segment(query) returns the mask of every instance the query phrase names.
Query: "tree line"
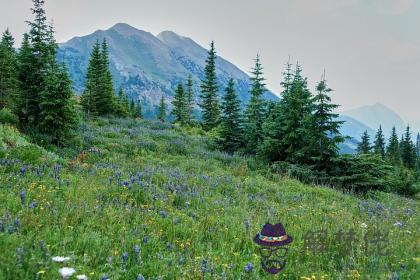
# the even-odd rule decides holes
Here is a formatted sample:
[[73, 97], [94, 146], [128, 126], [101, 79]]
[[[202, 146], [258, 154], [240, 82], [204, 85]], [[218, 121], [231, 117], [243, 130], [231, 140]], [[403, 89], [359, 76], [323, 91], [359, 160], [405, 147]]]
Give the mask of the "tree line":
[[[201, 82], [199, 107], [202, 114], [201, 127], [212, 135], [217, 148], [230, 153], [250, 154], [270, 164], [275, 171], [292, 176], [306, 182], [316, 182], [341, 187], [359, 192], [364, 192], [375, 189], [413, 195], [419, 191], [420, 167], [420, 134], [416, 145], [413, 143], [409, 126], [399, 142], [395, 128], [394, 128], [387, 147], [381, 127], [372, 146], [369, 142], [369, 136], [366, 131], [358, 146], [357, 155], [339, 155], [339, 145], [347, 138], [340, 134], [340, 128], [343, 123], [335, 112], [339, 105], [332, 104], [330, 94], [332, 90], [326, 82], [325, 70], [313, 93], [308, 87], [307, 78], [302, 75], [302, 69], [298, 62], [295, 66], [288, 62], [283, 73], [281, 99], [277, 101], [266, 101], [263, 97], [265, 90], [262, 64], [258, 55], [255, 60], [255, 64], [251, 72], [250, 99], [244, 109], [235, 90], [235, 81], [230, 79], [220, 101], [218, 93], [219, 89], [216, 71], [216, 54], [214, 42], [211, 42], [204, 70], [204, 78]], [[193, 109], [191, 77], [187, 83], [186, 91], [183, 84], [179, 84], [175, 92], [175, 97], [172, 103], [174, 122], [184, 126], [194, 125], [192, 113]]]

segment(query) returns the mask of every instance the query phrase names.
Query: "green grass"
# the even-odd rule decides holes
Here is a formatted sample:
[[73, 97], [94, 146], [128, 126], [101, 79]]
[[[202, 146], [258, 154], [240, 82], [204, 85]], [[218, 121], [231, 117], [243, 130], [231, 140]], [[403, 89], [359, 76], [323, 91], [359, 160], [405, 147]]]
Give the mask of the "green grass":
[[[323, 187], [305, 185], [293, 180], [272, 175], [254, 159], [230, 155], [209, 149], [208, 139], [199, 133], [182, 131], [157, 122], [101, 119], [95, 122], [81, 125], [81, 134], [71, 147], [50, 152], [26, 142], [16, 131], [4, 133], [4, 127], [0, 127], [0, 139], [3, 146], [0, 163], [0, 279], [59, 279], [58, 269], [63, 266], [74, 267], [78, 274], [86, 274], [91, 279], [100, 279], [104, 273], [111, 279], [135, 279], [140, 272], [146, 279], [221, 279], [267, 279], [274, 278], [260, 269], [257, 247], [251, 240], [266, 222], [276, 223], [281, 222], [294, 240], [288, 252], [288, 262], [278, 279], [347, 279], [387, 279], [397, 273], [400, 279], [418, 279], [419, 252], [418, 248], [419, 202], [391, 194], [375, 193], [365, 198]], [[365, 253], [363, 237], [366, 233], [371, 234], [375, 228], [382, 234], [388, 233], [387, 252], [383, 255], [374, 250]], [[304, 248], [305, 233], [327, 229], [324, 252], [314, 255]], [[345, 243], [336, 238], [337, 231], [347, 232], [352, 229], [356, 240], [349, 255], [344, 252]], [[72, 258], [66, 264], [56, 264], [50, 258], [54, 256], [64, 256]], [[13, 143], [13, 139], [33, 149], [16, 152], [20, 146]], [[243, 267], [250, 262], [255, 266], [252, 272], [246, 273]], [[139, 258], [135, 258], [134, 245], [140, 246]], [[20, 196], [22, 190], [26, 195], [22, 205]], [[128, 259], [124, 263], [122, 255], [128, 252]], [[368, 228], [360, 227], [364, 222]], [[403, 227], [395, 226], [398, 221]]]

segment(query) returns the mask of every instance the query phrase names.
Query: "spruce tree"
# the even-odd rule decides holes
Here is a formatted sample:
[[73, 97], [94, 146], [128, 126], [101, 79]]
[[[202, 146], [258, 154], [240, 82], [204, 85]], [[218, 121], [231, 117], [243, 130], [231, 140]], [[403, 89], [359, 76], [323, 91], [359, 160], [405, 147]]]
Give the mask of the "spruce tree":
[[130, 111], [129, 109], [130, 113], [130, 117], [135, 118], [136, 116], [136, 108], [135, 108], [136, 106], [135, 101], [132, 99], [130, 102]]
[[225, 90], [225, 94], [222, 101], [222, 110], [220, 130], [220, 137], [219, 144], [221, 147], [221, 149], [229, 152], [233, 152], [237, 151], [242, 147], [243, 143], [243, 129], [240, 102], [234, 88], [234, 83], [233, 79], [230, 79], [227, 86]]
[[66, 66], [53, 65], [48, 74], [46, 80], [46, 85], [44, 90], [41, 95], [40, 106], [41, 111], [39, 127], [40, 131], [49, 135], [50, 135], [54, 144], [59, 144], [68, 136], [70, 131], [75, 128], [76, 122], [76, 114], [74, 108], [74, 104], [71, 98], [73, 95], [71, 88], [71, 82], [68, 76]]
[[371, 150], [370, 137], [367, 131], [365, 131], [362, 136], [361, 140], [358, 145], [357, 150], [358, 154], [369, 154]]
[[167, 109], [165, 101], [163, 95], [162, 96], [159, 104], [158, 111], [158, 118], [161, 122], [165, 122], [166, 118], [166, 111]]
[[386, 155], [385, 148], [385, 139], [383, 134], [382, 127], [380, 126], [376, 134], [374, 144], [373, 150], [374, 148], [374, 153], [379, 155], [383, 158], [385, 158], [385, 153]]
[[135, 118], [143, 118], [142, 107], [140, 99], [138, 99], [136, 103], [135, 112]]
[[100, 86], [101, 82], [101, 49], [99, 41], [96, 41], [94, 45], [91, 53], [87, 71], [85, 85], [85, 89], [82, 95], [81, 99], [81, 103], [88, 117], [94, 116], [98, 116], [97, 103], [97, 99], [100, 94], [101, 88]]
[[412, 137], [409, 126], [407, 126], [406, 130], [400, 145], [401, 149], [401, 155], [402, 163], [408, 168], [414, 168], [416, 163], [416, 149], [411, 137]]
[[256, 153], [259, 146], [262, 140], [263, 136], [262, 126], [266, 112], [265, 103], [262, 96], [265, 90], [264, 85], [265, 87], [264, 80], [262, 70], [263, 70], [260, 59], [258, 54], [255, 60], [255, 65], [252, 71], [251, 84], [251, 88], [250, 93], [251, 97], [246, 109], [245, 114], [245, 131], [246, 151], [249, 153]]
[[204, 79], [201, 84], [201, 102], [200, 106], [202, 110], [203, 128], [208, 131], [214, 128], [218, 125], [220, 112], [218, 97], [218, 89], [216, 71], [216, 53], [213, 40], [212, 40], [206, 61], [206, 65], [204, 71]]
[[191, 74], [190, 74], [187, 81], [185, 93], [186, 95], [187, 104], [186, 109], [187, 121], [189, 125], [192, 125], [194, 122], [194, 117], [193, 113], [194, 105], [194, 98], [193, 83]]
[[325, 73], [316, 87], [317, 94], [314, 96], [312, 100], [314, 108], [313, 117], [313, 129], [311, 133], [312, 139], [312, 146], [313, 150], [311, 153], [311, 157], [318, 170], [328, 170], [331, 166], [332, 160], [338, 156], [339, 149], [338, 144], [344, 141], [344, 137], [340, 133], [340, 128], [343, 122], [336, 119], [340, 116], [334, 112], [339, 106], [331, 103], [331, 99], [329, 95], [332, 89], [328, 87], [325, 78]]
[[96, 108], [99, 115], [104, 115], [113, 114], [115, 111], [115, 95], [111, 73], [109, 69], [109, 59], [108, 46], [105, 38], [102, 43], [101, 49], [100, 60], [100, 83], [99, 87], [101, 91], [97, 93], [96, 104]]
[[37, 129], [40, 119], [40, 104], [41, 94], [44, 90], [46, 85], [45, 81], [50, 69], [55, 63], [57, 45], [54, 40], [53, 31], [52, 26], [48, 24], [44, 8], [45, 0], [33, 0], [33, 7], [31, 10], [35, 20], [28, 22], [30, 30], [28, 35], [24, 35], [24, 39], [22, 47], [24, 53], [19, 55], [22, 61], [20, 61], [19, 76], [24, 80], [20, 80], [21, 90], [22, 95], [20, 99], [24, 99], [24, 104], [20, 103], [19, 110], [20, 122], [23, 128]]
[[14, 39], [8, 29], [6, 29], [2, 36], [0, 43], [0, 109], [7, 108], [15, 112], [16, 106], [16, 100], [18, 97], [18, 74], [16, 65], [17, 63], [17, 56], [16, 52], [14, 48]]
[[391, 135], [389, 139], [387, 149], [386, 156], [389, 162], [396, 166], [400, 165], [401, 163], [400, 145], [399, 142], [398, 137], [395, 126], [392, 129]]
[[313, 107], [312, 96], [307, 87], [307, 79], [302, 77], [301, 68], [297, 63], [292, 80], [290, 65], [288, 62], [286, 71], [284, 75], [282, 99], [278, 102], [273, 114], [264, 124], [264, 141], [259, 150], [259, 154], [269, 160], [274, 161], [287, 161], [292, 163], [309, 164], [313, 163], [311, 152], [313, 149], [311, 134], [313, 123], [312, 115]]
[[188, 102], [187, 97], [184, 91], [182, 84], [178, 84], [177, 89], [176, 88], [174, 99], [172, 103], [173, 107], [172, 115], [174, 116], [174, 122], [184, 125], [188, 123], [188, 114], [187, 110], [188, 106]]

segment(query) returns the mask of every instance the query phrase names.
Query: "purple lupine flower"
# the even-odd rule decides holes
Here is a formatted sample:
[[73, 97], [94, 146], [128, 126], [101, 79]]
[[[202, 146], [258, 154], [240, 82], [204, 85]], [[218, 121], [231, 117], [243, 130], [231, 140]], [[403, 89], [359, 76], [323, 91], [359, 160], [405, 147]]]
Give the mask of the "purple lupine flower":
[[137, 279], [138, 280], [145, 280], [145, 279], [142, 274], [138, 274]]
[[136, 244], [134, 247], [134, 252], [136, 259], [138, 259], [140, 254], [140, 246]]
[[25, 191], [21, 191], [20, 194], [21, 203], [23, 206], [25, 202], [26, 192]]
[[29, 205], [29, 208], [32, 209], [36, 208], [37, 206], [37, 202], [36, 201], [32, 201]]
[[143, 243], [147, 243], [148, 242], [148, 238], [149, 237], [145, 236], [143, 238]]
[[166, 212], [162, 210], [162, 211], [159, 212], [159, 213], [162, 218], [166, 218], [167, 217], [167, 213]]
[[254, 267], [252, 263], [250, 262], [246, 264], [245, 268], [245, 272], [249, 273], [252, 272]]
[[109, 280], [108, 276], [106, 274], [102, 274], [101, 280]]
[[125, 251], [122, 255], [122, 261], [123, 265], [126, 265], [129, 257], [129, 254], [126, 252]]

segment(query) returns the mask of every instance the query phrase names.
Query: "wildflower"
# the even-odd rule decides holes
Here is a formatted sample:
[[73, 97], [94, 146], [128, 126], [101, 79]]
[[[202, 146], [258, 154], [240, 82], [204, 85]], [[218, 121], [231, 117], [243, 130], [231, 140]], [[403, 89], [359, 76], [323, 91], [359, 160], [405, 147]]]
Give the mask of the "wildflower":
[[64, 267], [62, 268], [60, 268], [59, 271], [60, 274], [63, 279], [68, 279], [70, 277], [76, 272], [74, 268]]
[[137, 260], [139, 257], [140, 252], [140, 248], [139, 245], [135, 245], [134, 248], [134, 253]]
[[362, 223], [360, 226], [363, 228], [367, 228], [369, 226], [365, 223]]
[[75, 277], [79, 280], [88, 280], [88, 277], [86, 275], [82, 274], [83, 275], [78, 275]]
[[393, 225], [401, 228], [403, 225], [402, 223], [398, 221], [399, 222], [397, 222]]
[[159, 215], [163, 218], [165, 218], [169, 215], [164, 211], [163, 210], [159, 212]]
[[148, 238], [149, 237], [145, 236], [143, 238], [143, 243], [147, 243], [148, 242]]
[[138, 280], [145, 280], [145, 279], [142, 274], [138, 274], [137, 279]]
[[54, 262], [61, 263], [65, 262], [70, 260], [70, 257], [54, 256], [56, 257], [52, 257], [52, 259]]
[[127, 265], [126, 264], [128, 260], [129, 256], [127, 252], [124, 252], [122, 255], [122, 261], [123, 265]]
[[37, 206], [37, 202], [36, 201], [32, 201], [29, 205], [29, 208], [32, 209], [36, 208]]
[[397, 272], [394, 272], [393, 276], [389, 279], [393, 280], [398, 280], [399, 278]]
[[252, 271], [254, 267], [252, 263], [250, 262], [246, 264], [245, 268], [245, 272], [249, 273], [252, 272]]
[[106, 274], [102, 274], [101, 280], [109, 280], [108, 276]]
[[20, 194], [21, 204], [24, 205], [25, 201], [26, 194], [25, 191], [21, 191]]
[[47, 273], [46, 272], [45, 270], [41, 270], [36, 273], [40, 275]]

